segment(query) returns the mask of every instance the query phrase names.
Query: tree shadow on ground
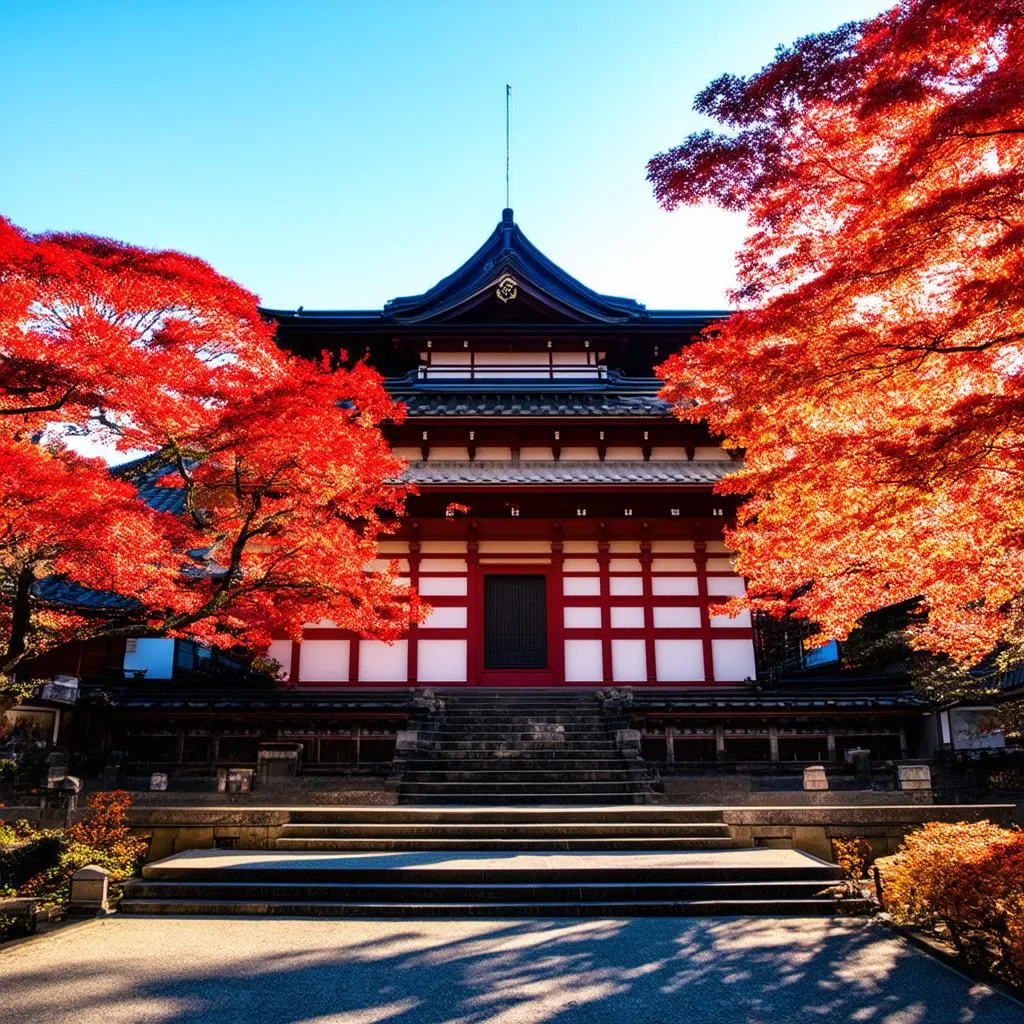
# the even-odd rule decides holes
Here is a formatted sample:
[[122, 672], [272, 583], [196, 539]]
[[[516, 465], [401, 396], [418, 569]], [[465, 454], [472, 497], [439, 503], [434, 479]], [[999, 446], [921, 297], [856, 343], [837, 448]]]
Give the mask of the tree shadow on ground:
[[[491, 1024], [628, 1022], [632, 1024], [802, 1024], [827, 1020], [844, 1024], [1024, 1024], [1024, 1006], [972, 983], [867, 921], [743, 918], [489, 921], [365, 921], [201, 918], [113, 920], [80, 936], [81, 956], [19, 969], [19, 960], [1, 963], [0, 1022], [35, 1023], [153, 1021], [162, 1024], [302, 1024]], [[118, 960], [113, 955], [136, 933], [141, 940], [148, 920], [159, 948], [139, 949], [137, 958]]]

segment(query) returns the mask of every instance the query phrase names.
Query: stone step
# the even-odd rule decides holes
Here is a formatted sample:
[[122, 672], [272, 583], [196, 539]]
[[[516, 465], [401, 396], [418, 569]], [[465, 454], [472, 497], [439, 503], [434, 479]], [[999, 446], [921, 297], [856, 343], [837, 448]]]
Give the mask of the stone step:
[[789, 900], [726, 900], [590, 902], [468, 903], [387, 904], [382, 903], [279, 902], [196, 900], [136, 900], [128, 898], [119, 903], [119, 911], [128, 914], [174, 914], [378, 918], [397, 917], [411, 919], [434, 917], [453, 918], [641, 917], [646, 916], [825, 916], [867, 913], [871, 906], [867, 901], [845, 901], [841, 904], [833, 898]]
[[573, 785], [579, 782], [625, 782], [642, 781], [647, 778], [646, 769], [640, 766], [632, 768], [624, 764], [618, 768], [606, 770], [549, 770], [504, 766], [488, 769], [466, 770], [437, 770], [420, 766], [418, 761], [406, 767], [402, 780], [403, 784], [436, 783], [442, 782], [463, 783], [514, 782], [518, 784], [554, 783], [561, 785]]
[[520, 802], [496, 810], [467, 807], [429, 808], [395, 806], [375, 807], [352, 807], [338, 806], [295, 808], [288, 813], [290, 822], [296, 824], [440, 824], [503, 824], [512, 827], [533, 824], [571, 824], [584, 823], [607, 824], [636, 823], [680, 824], [685, 823], [723, 823], [722, 810], [711, 807], [666, 805], [655, 807], [566, 807], [560, 808], [524, 806]]
[[486, 823], [338, 823], [316, 822], [283, 825], [280, 838], [401, 838], [504, 839], [533, 838], [645, 838], [668, 837], [677, 838], [730, 837], [728, 826], [718, 822], [615, 822]]
[[126, 897], [132, 900], [201, 900], [294, 902], [299, 899], [318, 902], [401, 903], [524, 903], [627, 901], [755, 900], [762, 899], [802, 900], [820, 897], [823, 889], [833, 883], [820, 880], [755, 882], [716, 881], [694, 882], [602, 882], [578, 884], [552, 883], [367, 883], [351, 882], [333, 883], [285, 882], [152, 882], [144, 880], [128, 883]]
[[311, 837], [305, 838], [278, 838], [275, 843], [276, 850], [369, 851], [481, 851], [485, 852], [506, 851], [607, 851], [722, 850], [733, 848], [733, 840], [728, 836], [667, 837], [639, 838], [630, 837], [612, 838], [523, 838], [517, 837], [476, 839], [456, 836], [451, 838], [411, 838], [405, 837], [364, 839], [348, 837], [344, 838]]
[[625, 769], [636, 770], [636, 762], [622, 757], [565, 757], [565, 752], [560, 752], [563, 756], [537, 756], [532, 752], [502, 752], [498, 751], [485, 758], [457, 757], [419, 757], [406, 759], [405, 766], [406, 771], [458, 772], [483, 770], [488, 771], [507, 770], [516, 772], [527, 771], [571, 772], [576, 771], [617, 771]]
[[564, 755], [569, 750], [574, 757], [584, 752], [602, 752], [606, 756], [617, 750], [613, 740], [600, 740], [590, 741], [583, 745], [573, 745], [562, 742], [545, 741], [537, 740], [530, 743], [503, 738], [483, 739], [476, 737], [471, 739], [445, 739], [432, 742], [432, 748], [438, 752], [459, 751], [473, 751], [482, 752], [508, 750], [531, 752], [546, 750]]
[[544, 806], [587, 805], [595, 806], [610, 805], [616, 806], [643, 805], [658, 799], [657, 794], [650, 792], [628, 793], [605, 790], [596, 790], [585, 792], [570, 793], [518, 792], [471, 793], [461, 792], [452, 794], [422, 793], [400, 793], [401, 804], [427, 805], [437, 807], [453, 806], [484, 806], [499, 807], [513, 805], [528, 800], [531, 804]]
[[567, 744], [589, 743], [590, 741], [605, 742], [614, 742], [614, 737], [609, 737], [607, 730], [565, 731], [539, 727], [535, 730], [525, 729], [491, 730], [468, 728], [464, 730], [454, 730], [444, 727], [434, 731], [427, 732], [428, 737], [439, 742], [448, 742], [469, 739], [482, 741], [509, 740], [524, 742], [555, 742]]
[[[399, 784], [400, 788], [408, 784], [410, 792], [444, 792], [448, 791], [471, 792], [486, 792], [529, 793], [534, 791], [540, 786], [531, 782], [517, 782], [504, 780], [486, 781], [467, 781], [455, 782], [444, 780], [405, 783], [403, 779]], [[648, 780], [637, 779], [613, 782], [565, 781], [544, 782], [542, 787], [544, 791], [553, 794], [562, 793], [589, 792], [599, 790], [634, 792], [646, 784]]]
[[406, 764], [411, 767], [422, 763], [455, 766], [464, 762], [478, 763], [493, 766], [504, 761], [516, 763], [533, 763], [539, 766], [559, 764], [565, 762], [566, 766], [577, 765], [584, 767], [621, 765], [625, 758], [615, 750], [589, 750], [567, 749], [562, 746], [545, 749], [532, 745], [524, 748], [489, 750], [418, 750], [415, 756], [406, 758]]

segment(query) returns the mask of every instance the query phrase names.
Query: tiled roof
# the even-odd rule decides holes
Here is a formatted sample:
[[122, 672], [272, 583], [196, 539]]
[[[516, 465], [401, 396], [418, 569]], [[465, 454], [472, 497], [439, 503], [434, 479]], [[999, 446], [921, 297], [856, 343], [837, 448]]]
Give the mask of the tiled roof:
[[406, 405], [409, 416], [470, 416], [493, 417], [567, 416], [578, 417], [652, 417], [667, 418], [670, 414], [668, 405], [652, 394], [625, 394], [610, 392], [592, 392], [522, 391], [498, 393], [451, 392], [447, 393], [414, 392], [394, 396]]
[[410, 462], [404, 479], [422, 485], [436, 484], [501, 485], [558, 485], [643, 484], [650, 485], [715, 484], [738, 466], [732, 461], [650, 461], [634, 460], [578, 461], [574, 460], [554, 461], [444, 461]]
[[51, 576], [36, 582], [32, 589], [36, 598], [45, 602], [92, 610], [115, 611], [129, 611], [138, 605], [135, 601], [113, 592], [89, 589], [63, 577]]

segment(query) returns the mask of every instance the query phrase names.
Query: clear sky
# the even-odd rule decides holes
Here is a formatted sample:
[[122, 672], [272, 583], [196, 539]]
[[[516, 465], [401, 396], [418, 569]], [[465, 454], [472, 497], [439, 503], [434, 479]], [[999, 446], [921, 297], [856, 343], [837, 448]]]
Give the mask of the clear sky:
[[723, 72], [750, 74], [771, 59], [776, 45], [882, 10], [886, 0], [551, 0], [347, 0], [121, 0], [0, 0], [0, 212], [29, 230], [81, 230], [143, 245], [194, 252], [259, 294], [267, 305], [284, 308], [377, 308], [391, 297], [423, 291], [466, 259], [492, 230], [505, 203], [505, 82], [512, 83], [512, 203], [518, 223], [535, 244], [590, 287], [635, 298], [653, 308], [722, 307], [743, 223], [718, 211], [661, 212], [644, 177], [646, 159], [705, 125], [691, 110], [695, 93]]

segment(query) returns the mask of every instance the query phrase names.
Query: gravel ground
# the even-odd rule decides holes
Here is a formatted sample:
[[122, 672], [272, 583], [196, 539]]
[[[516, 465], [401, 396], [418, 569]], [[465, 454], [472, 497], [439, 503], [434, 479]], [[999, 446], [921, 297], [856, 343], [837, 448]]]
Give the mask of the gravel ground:
[[139, 1024], [144, 1021], [165, 1024], [488, 1024], [671, 1024], [824, 1024], [1024, 1024], [1024, 1006], [965, 978], [866, 920], [735, 918], [594, 920], [357, 921], [250, 918], [113, 918], [73, 926], [0, 951], [0, 1024]]

